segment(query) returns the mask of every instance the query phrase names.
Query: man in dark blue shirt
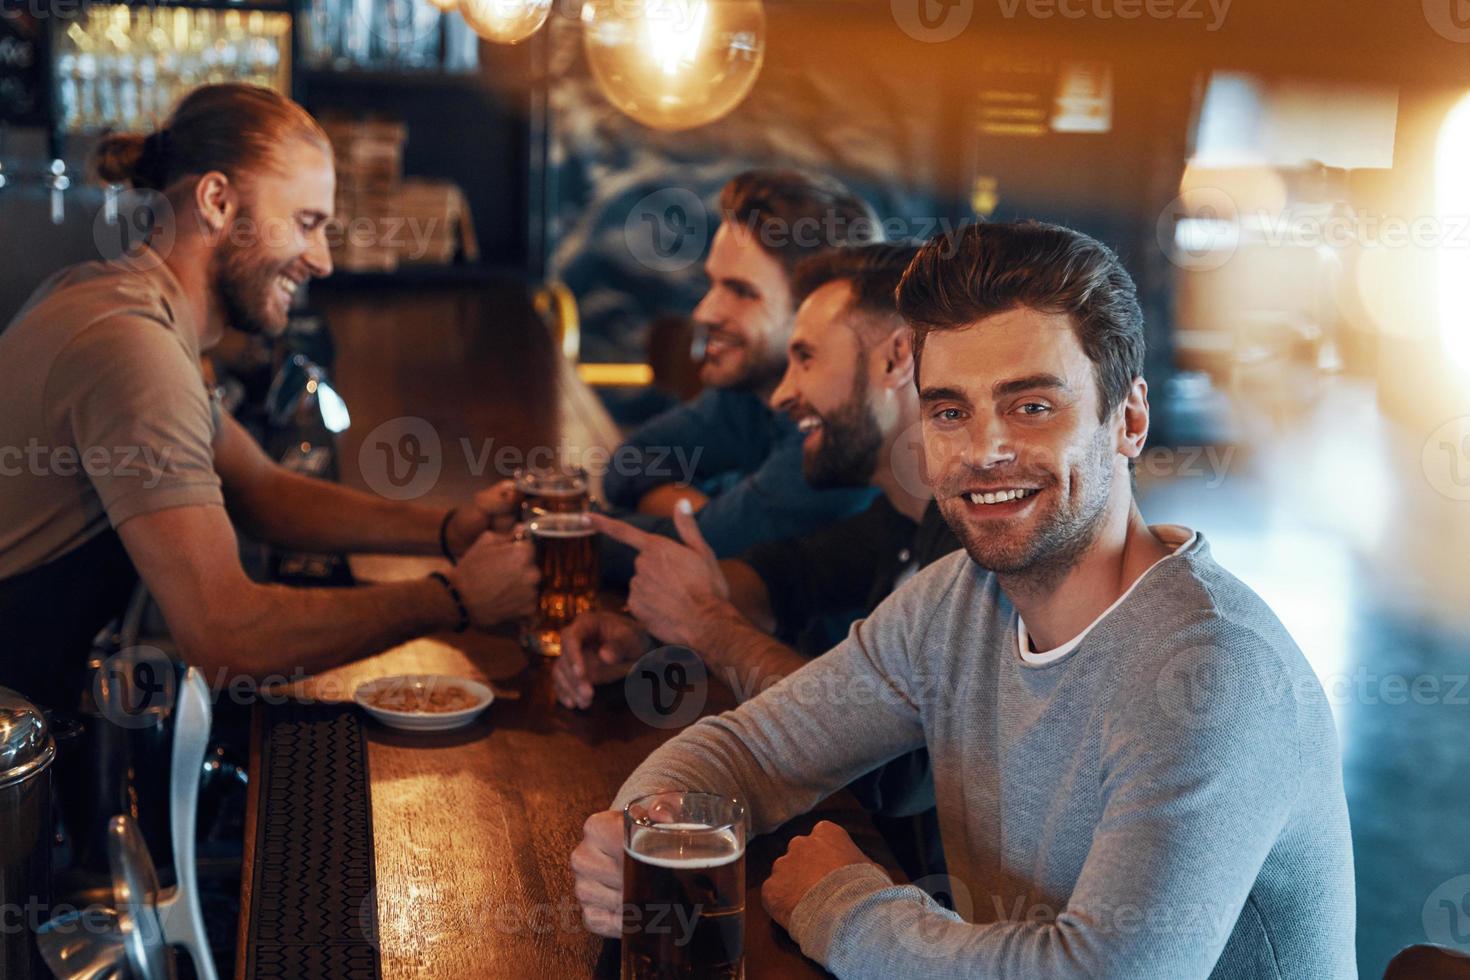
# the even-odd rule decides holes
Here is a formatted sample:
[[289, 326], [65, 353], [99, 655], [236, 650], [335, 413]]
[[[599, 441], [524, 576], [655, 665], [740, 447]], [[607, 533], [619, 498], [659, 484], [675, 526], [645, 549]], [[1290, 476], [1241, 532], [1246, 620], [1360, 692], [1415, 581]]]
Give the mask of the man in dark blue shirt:
[[[750, 171], [731, 179], [720, 195], [721, 225], [714, 236], [705, 267], [711, 285], [692, 318], [708, 332], [701, 378], [707, 389], [692, 401], [663, 413], [637, 430], [613, 456], [619, 463], [605, 474], [603, 488], [610, 505], [635, 513], [629, 519], [643, 529], [674, 537], [672, 515], [679, 500], [690, 502], [705, 540], [721, 558], [736, 555], [755, 544], [799, 536], [864, 510], [876, 494], [870, 487], [814, 490], [802, 475], [802, 436], [791, 419], [767, 405], [783, 373], [796, 309], [793, 276], [800, 261], [842, 245], [880, 239], [881, 225], [871, 208], [836, 181], [792, 172]], [[632, 551], [605, 538], [604, 575], [611, 580], [626, 580], [632, 573]], [[670, 458], [690, 461], [689, 473], [668, 464]]]

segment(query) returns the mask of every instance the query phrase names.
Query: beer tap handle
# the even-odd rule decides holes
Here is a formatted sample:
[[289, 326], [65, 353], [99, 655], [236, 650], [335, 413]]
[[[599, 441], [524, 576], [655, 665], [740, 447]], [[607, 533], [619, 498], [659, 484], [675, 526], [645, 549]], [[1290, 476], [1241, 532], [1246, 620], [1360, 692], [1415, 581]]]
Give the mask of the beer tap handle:
[[67, 174], [65, 161], [57, 157], [51, 161], [45, 181], [50, 191], [50, 215], [53, 225], [62, 225], [65, 219], [64, 208], [64, 193], [70, 186], [70, 178]]
[[198, 668], [188, 668], [179, 687], [174, 719], [174, 737], [170, 791], [171, 829], [176, 885], [159, 896], [158, 911], [165, 940], [172, 945], [181, 945], [189, 949], [199, 980], [218, 980], [202, 915], [197, 879], [195, 837], [200, 779], [210, 731], [212, 714], [208, 685]]
[[50, 217], [53, 224], [58, 226], [64, 223], [64, 192], [70, 188], [71, 182], [64, 159], [66, 139], [64, 134], [59, 126], [53, 126], [48, 135], [48, 147], [51, 160], [44, 181], [50, 192]]

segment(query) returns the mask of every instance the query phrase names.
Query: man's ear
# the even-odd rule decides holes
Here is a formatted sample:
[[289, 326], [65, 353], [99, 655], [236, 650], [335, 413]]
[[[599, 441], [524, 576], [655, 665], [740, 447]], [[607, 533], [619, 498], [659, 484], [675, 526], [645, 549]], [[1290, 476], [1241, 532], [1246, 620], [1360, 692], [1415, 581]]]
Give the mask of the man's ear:
[[881, 360], [884, 384], [890, 388], [897, 389], [902, 386], [912, 384], [914, 379], [914, 366], [912, 332], [906, 325], [892, 331], [878, 346], [877, 353]]
[[201, 232], [212, 241], [217, 240], [226, 230], [238, 211], [239, 200], [238, 191], [227, 175], [218, 171], [212, 171], [202, 176], [195, 184], [193, 201]]
[[1148, 433], [1150, 412], [1148, 398], [1147, 384], [1142, 377], [1137, 377], [1133, 382], [1121, 405], [1116, 436], [1116, 451], [1129, 459], [1135, 459], [1141, 456]]

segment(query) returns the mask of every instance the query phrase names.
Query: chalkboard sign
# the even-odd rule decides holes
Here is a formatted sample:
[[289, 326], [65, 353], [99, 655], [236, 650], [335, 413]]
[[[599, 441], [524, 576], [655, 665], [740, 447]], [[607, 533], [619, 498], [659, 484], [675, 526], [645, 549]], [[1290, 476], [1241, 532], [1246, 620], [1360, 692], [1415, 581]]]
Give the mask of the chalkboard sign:
[[0, 122], [32, 126], [49, 126], [51, 119], [51, 92], [49, 84], [48, 5], [34, 0], [0, 0]]

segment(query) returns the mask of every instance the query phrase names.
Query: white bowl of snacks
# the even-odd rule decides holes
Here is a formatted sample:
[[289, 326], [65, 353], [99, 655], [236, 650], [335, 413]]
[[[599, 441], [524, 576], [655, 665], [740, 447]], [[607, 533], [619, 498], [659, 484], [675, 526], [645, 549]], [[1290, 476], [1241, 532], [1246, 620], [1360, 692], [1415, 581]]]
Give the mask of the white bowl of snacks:
[[492, 703], [494, 695], [489, 687], [477, 681], [444, 675], [415, 674], [384, 677], [360, 685], [354, 693], [354, 701], [381, 723], [404, 731], [433, 732], [453, 730], [469, 724]]

